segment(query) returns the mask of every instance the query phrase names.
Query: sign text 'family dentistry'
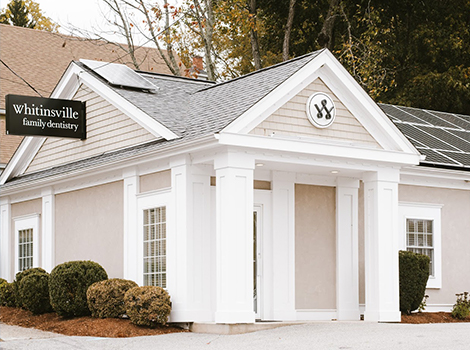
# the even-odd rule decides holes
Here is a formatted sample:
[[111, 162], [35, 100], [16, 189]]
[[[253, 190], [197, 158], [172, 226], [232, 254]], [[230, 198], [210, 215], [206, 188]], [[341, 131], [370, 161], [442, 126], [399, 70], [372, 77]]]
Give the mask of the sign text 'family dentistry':
[[6, 128], [7, 134], [17, 135], [48, 136], [86, 139], [86, 111], [85, 102], [68, 100], [14, 95], [6, 95]]

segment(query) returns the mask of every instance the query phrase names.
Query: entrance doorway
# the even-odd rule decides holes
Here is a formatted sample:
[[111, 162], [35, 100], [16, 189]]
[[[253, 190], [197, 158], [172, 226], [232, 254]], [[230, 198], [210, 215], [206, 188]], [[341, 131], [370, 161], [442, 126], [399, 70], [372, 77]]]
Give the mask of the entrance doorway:
[[262, 255], [262, 225], [263, 221], [262, 214], [262, 206], [255, 204], [253, 212], [253, 310], [254, 310], [256, 319], [262, 319], [261, 301], [262, 291], [262, 271], [261, 267]]

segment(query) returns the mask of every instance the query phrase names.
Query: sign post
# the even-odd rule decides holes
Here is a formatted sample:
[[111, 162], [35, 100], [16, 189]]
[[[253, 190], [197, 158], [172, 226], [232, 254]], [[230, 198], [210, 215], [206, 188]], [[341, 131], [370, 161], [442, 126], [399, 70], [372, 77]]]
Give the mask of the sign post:
[[47, 136], [86, 139], [86, 109], [85, 102], [69, 100], [13, 95], [6, 95], [6, 133], [14, 135]]

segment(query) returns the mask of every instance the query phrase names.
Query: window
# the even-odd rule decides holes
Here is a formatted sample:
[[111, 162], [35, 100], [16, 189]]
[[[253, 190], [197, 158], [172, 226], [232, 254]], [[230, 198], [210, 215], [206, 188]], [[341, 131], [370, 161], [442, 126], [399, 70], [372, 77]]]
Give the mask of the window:
[[19, 272], [31, 268], [39, 266], [39, 215], [37, 214], [24, 217], [14, 218], [15, 240], [15, 272]]
[[427, 284], [427, 288], [441, 288], [442, 275], [441, 262], [441, 205], [432, 204], [410, 203], [400, 203], [400, 218], [403, 231], [400, 249], [411, 251], [429, 256], [430, 258], [430, 276]]
[[407, 231], [406, 236], [407, 246], [407, 250], [410, 251], [421, 254], [426, 255], [430, 258], [430, 262], [429, 271], [431, 277], [434, 277], [434, 266], [433, 231], [433, 220], [407, 219]]
[[143, 252], [144, 266], [143, 270], [144, 274], [144, 285], [157, 286], [164, 288], [167, 286], [166, 279], [166, 206], [143, 210]]
[[23, 271], [29, 269], [33, 267], [33, 228], [28, 228], [30, 229], [19, 230], [18, 233], [19, 246], [18, 247], [18, 266], [19, 271]]

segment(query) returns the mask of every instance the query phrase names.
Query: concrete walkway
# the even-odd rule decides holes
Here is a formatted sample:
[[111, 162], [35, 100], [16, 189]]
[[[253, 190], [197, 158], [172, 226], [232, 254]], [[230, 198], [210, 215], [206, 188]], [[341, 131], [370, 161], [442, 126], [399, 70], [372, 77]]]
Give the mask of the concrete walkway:
[[116, 349], [135, 350], [155, 349], [164, 350], [208, 349], [233, 350], [284, 350], [288, 349], [301, 350], [314, 350], [347, 349], [360, 350], [364, 349], [397, 350], [466, 350], [470, 349], [470, 323], [412, 325], [400, 324], [383, 324], [359, 322], [314, 322], [301, 325], [289, 326], [263, 331], [238, 335], [223, 335], [188, 333], [180, 333], [156, 336], [114, 339], [110, 338], [80, 337], [72, 337], [18, 327], [0, 324], [1, 349], [65, 350], [70, 349], [78, 349], [89, 350], [101, 349], [112, 350]]

